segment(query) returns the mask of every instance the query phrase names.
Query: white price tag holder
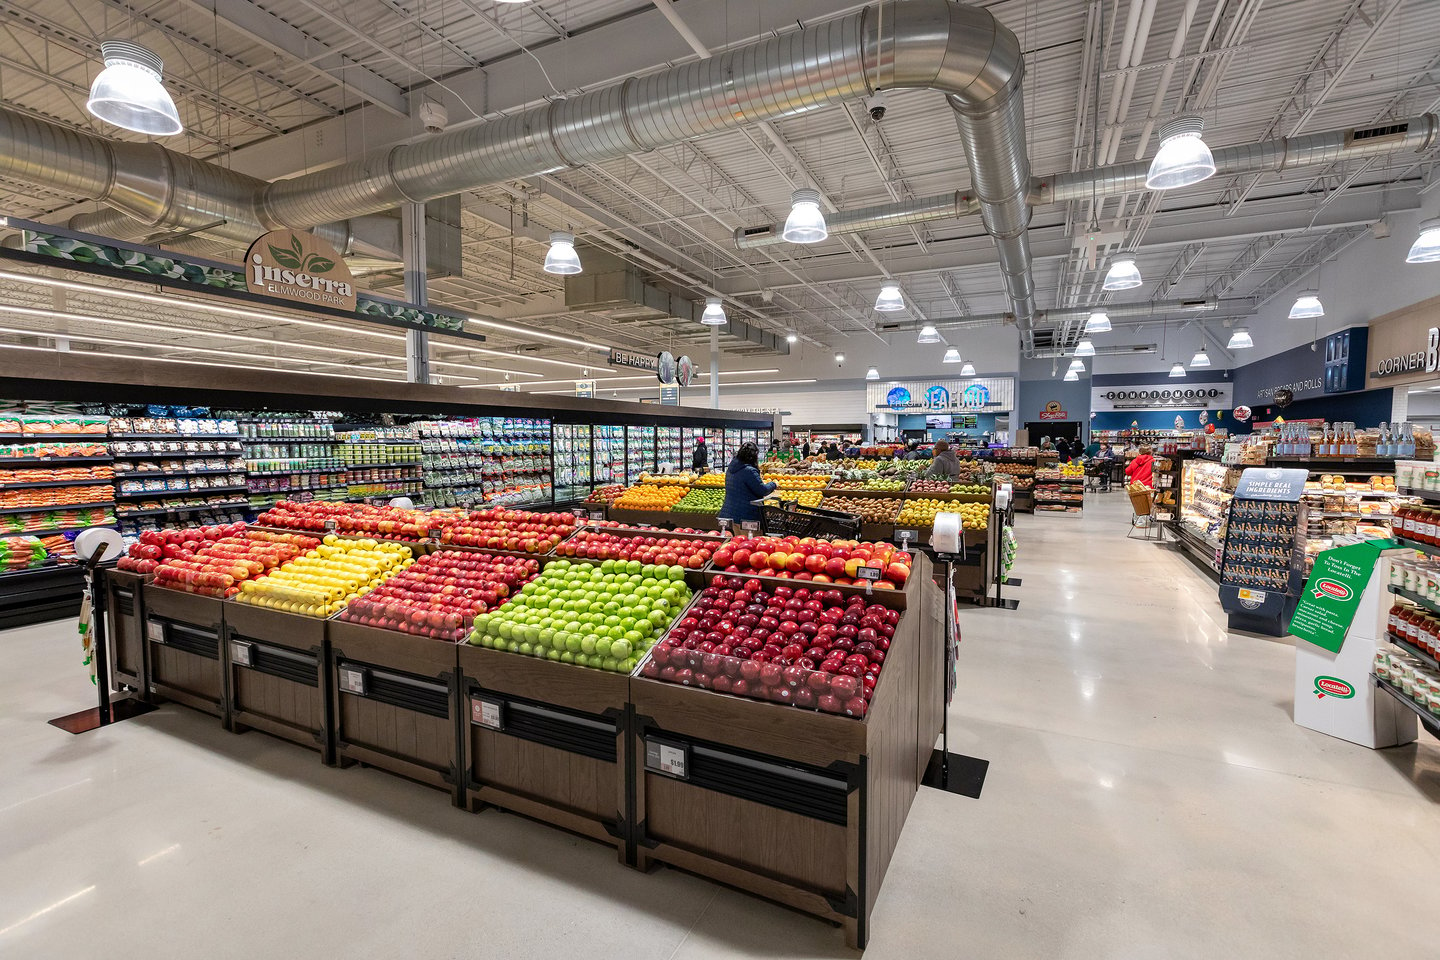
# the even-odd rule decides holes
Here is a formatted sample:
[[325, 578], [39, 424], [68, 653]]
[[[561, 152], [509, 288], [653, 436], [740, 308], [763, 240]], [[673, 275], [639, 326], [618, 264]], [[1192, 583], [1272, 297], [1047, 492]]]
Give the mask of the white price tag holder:
[[872, 567], [862, 566], [857, 569], [857, 578], [865, 582], [867, 596], [873, 594], [873, 583], [881, 579], [883, 575], [882, 569], [877, 567]]
[[760, 525], [758, 521], [745, 520], [740, 522], [740, 527], [742, 531], [748, 535], [753, 536], [758, 535], [760, 529]]
[[158, 621], [152, 620], [146, 620], [146, 637], [153, 642], [162, 644], [166, 643], [166, 638], [164, 624]]
[[589, 514], [590, 520], [603, 521], [605, 518], [605, 511], [601, 510], [592, 510]]
[[253, 644], [241, 641], [231, 640], [229, 647], [232, 663], [238, 665], [248, 667], [253, 666]]
[[913, 529], [899, 529], [895, 531], [895, 538], [897, 545], [902, 551], [909, 552], [911, 543], [918, 540], [918, 531]]
[[504, 716], [503, 703], [495, 699], [479, 695], [471, 695], [470, 700], [471, 724], [497, 731], [504, 731]]
[[339, 686], [342, 691], [362, 696], [366, 695], [368, 686], [368, 671], [361, 668], [342, 666], [337, 669]]
[[647, 770], [678, 779], [688, 779], [688, 765], [689, 751], [686, 745], [653, 737], [645, 737], [645, 765]]

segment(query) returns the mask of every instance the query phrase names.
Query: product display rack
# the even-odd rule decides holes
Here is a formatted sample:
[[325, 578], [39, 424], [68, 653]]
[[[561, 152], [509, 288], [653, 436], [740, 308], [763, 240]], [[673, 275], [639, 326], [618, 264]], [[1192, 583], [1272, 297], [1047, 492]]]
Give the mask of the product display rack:
[[1152, 469], [1152, 482], [1153, 494], [1151, 515], [1154, 520], [1174, 526], [1179, 520], [1183, 469], [1186, 458], [1185, 451], [1156, 456]]
[[475, 418], [456, 421], [423, 422], [416, 425], [421, 447], [425, 504], [432, 507], [499, 505], [523, 506], [553, 501], [553, 466], [550, 421], [518, 418]]
[[677, 473], [688, 469], [689, 461], [683, 458], [681, 448], [681, 427], [657, 427], [656, 432], [656, 465], [659, 473]]
[[655, 449], [656, 439], [655, 428], [646, 426], [631, 426], [626, 429], [626, 438], [627, 482], [631, 484], [638, 482], [642, 474], [652, 474], [656, 472], [656, 454]]
[[1238, 473], [1223, 465], [1194, 458], [1181, 462], [1178, 520], [1172, 528], [1182, 546], [1213, 573], [1219, 575], [1229, 507]]
[[1017, 512], [1034, 514], [1037, 507], [1037, 496], [1035, 475], [1038, 468], [1038, 457], [1036, 453], [1012, 453], [998, 450], [996, 455], [989, 458], [994, 465], [994, 472], [1012, 476], [1016, 480], [1012, 485], [1012, 507]]
[[1057, 467], [1048, 467], [1036, 470], [1034, 493], [1034, 512], [1078, 514], [1083, 510], [1084, 484], [1084, 476], [1064, 476]]
[[625, 482], [626, 472], [626, 459], [625, 428], [621, 426], [598, 425], [593, 428], [593, 486], [602, 486]]
[[589, 425], [557, 424], [553, 428], [553, 442], [555, 473], [554, 490], [557, 503], [583, 500], [594, 487], [592, 429]]

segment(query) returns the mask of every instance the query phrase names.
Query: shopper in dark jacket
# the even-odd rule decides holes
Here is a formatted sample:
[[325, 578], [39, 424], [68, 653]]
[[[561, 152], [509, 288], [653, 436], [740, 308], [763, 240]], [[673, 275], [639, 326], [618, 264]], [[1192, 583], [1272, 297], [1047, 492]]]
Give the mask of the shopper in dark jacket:
[[729, 519], [737, 523], [741, 521], [758, 521], [761, 516], [760, 508], [751, 503], [772, 493], [777, 487], [776, 483], [764, 481], [758, 469], [758, 447], [752, 442], [744, 443], [727, 468], [725, 480], [725, 498], [718, 517]]
[[698, 439], [692, 454], [692, 471], [702, 472], [708, 470], [708, 448], [703, 437]]
[[947, 441], [939, 439], [934, 446], [934, 456], [931, 464], [925, 473], [923, 479], [953, 479], [958, 478], [960, 471], [960, 465], [957, 456], [951, 449]]
[[811, 456], [811, 447], [810, 443], [807, 439], [803, 444], [802, 449], [802, 458], [807, 459]]

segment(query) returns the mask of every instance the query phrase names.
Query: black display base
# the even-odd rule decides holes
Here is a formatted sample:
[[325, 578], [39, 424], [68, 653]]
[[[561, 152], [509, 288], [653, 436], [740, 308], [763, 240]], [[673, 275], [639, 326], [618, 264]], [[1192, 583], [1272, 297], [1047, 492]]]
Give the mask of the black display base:
[[921, 784], [925, 786], [979, 800], [990, 761], [952, 753], [948, 753], [948, 782], [944, 782], [943, 760], [947, 755], [938, 749], [934, 750]]
[[71, 565], [14, 571], [0, 575], [0, 630], [42, 623], [54, 620], [78, 617], [84, 582], [79, 566]]
[[1228, 617], [1227, 627], [1230, 632], [1246, 632], [1271, 637], [1283, 637], [1287, 635], [1286, 625], [1288, 618], [1261, 617], [1231, 612]]
[[[91, 731], [102, 726], [99, 706], [76, 713], [52, 719], [47, 722], [73, 735]], [[156, 709], [155, 705], [131, 698], [110, 701], [110, 723], [115, 723], [148, 713]]]

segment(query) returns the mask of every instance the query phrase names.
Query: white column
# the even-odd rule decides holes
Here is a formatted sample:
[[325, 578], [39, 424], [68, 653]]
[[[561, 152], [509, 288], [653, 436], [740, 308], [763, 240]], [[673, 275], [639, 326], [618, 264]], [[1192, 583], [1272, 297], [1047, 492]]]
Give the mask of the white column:
[[[423, 307], [428, 303], [427, 286], [427, 264], [425, 206], [419, 203], [402, 204], [402, 253], [404, 260], [405, 297], [412, 305]], [[430, 363], [427, 332], [410, 328], [406, 333], [406, 359], [407, 381], [414, 383], [430, 383]]]
[[718, 326], [710, 326], [710, 405], [712, 409], [719, 409], [719, 385], [720, 363], [719, 331]]

